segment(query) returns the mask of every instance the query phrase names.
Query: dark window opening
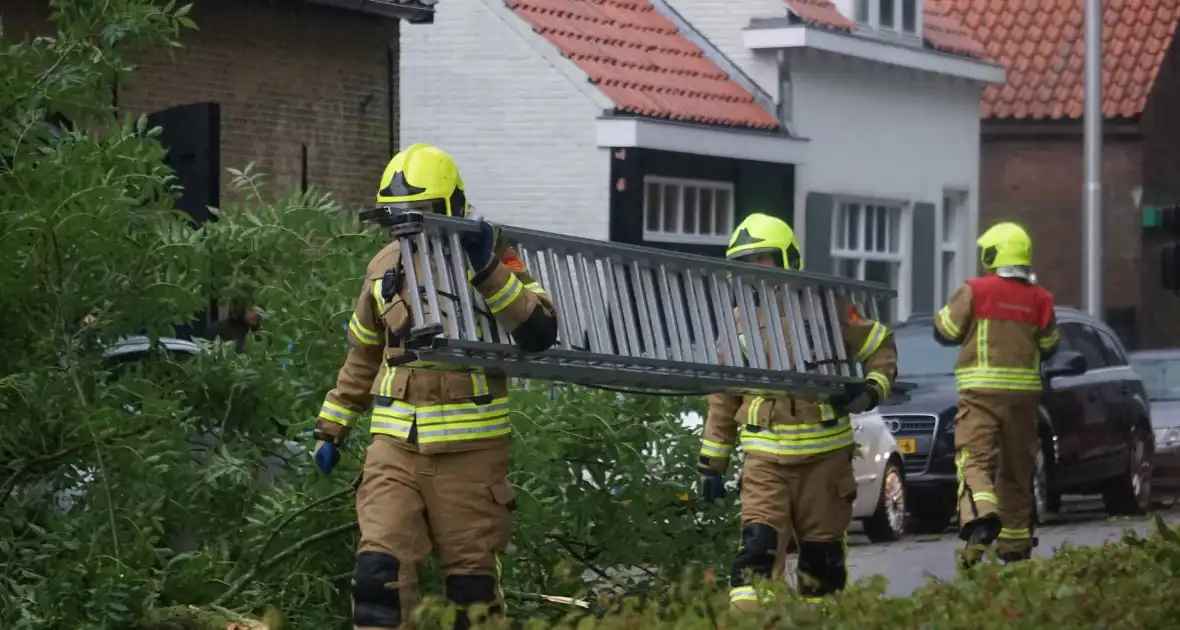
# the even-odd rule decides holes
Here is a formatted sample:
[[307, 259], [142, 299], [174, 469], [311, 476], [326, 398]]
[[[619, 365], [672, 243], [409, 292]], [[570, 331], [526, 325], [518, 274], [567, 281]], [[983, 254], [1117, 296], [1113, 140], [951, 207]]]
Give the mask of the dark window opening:
[[896, 29], [895, 12], [895, 4], [896, 0], [880, 0], [879, 9], [879, 23], [881, 28], [893, 30]]
[[917, 4], [917, 0], [902, 0], [902, 31], [909, 34], [913, 34], [916, 32], [917, 12], [918, 8]]
[[308, 151], [306, 143], [302, 143], [301, 146], [301, 173], [300, 186], [301, 192], [306, 193], [308, 189]]
[[1061, 325], [1062, 331], [1069, 340], [1071, 349], [1080, 353], [1085, 358], [1088, 370], [1103, 368], [1109, 365], [1102, 343], [1096, 331], [1088, 324], [1070, 322]]

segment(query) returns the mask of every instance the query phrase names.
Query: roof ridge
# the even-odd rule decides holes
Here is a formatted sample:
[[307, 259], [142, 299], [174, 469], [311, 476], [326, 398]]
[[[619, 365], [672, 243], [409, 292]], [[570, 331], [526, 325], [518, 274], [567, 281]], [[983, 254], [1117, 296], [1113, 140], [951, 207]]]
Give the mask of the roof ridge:
[[578, 67], [601, 93], [614, 103], [617, 111], [669, 119], [765, 130], [779, 130], [779, 120], [759, 104], [755, 96], [714, 61], [650, 0], [503, 0], [511, 10]]

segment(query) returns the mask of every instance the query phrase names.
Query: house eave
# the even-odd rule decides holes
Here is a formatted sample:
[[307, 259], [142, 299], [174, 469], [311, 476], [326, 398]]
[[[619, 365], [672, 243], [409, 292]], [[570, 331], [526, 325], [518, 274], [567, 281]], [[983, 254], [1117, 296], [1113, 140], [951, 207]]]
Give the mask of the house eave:
[[724, 128], [717, 126], [681, 123], [654, 119], [619, 116], [605, 116], [596, 119], [596, 137], [599, 148], [640, 148], [782, 164], [805, 164], [808, 141], [778, 132]]
[[304, 0], [304, 2], [322, 5], [375, 16], [403, 20], [412, 24], [433, 24], [436, 0]]
[[[986, 137], [1001, 137], [1005, 136], [1020, 137], [1038, 137], [1053, 136], [1076, 137], [1081, 138], [1084, 134], [1083, 121], [1077, 118], [1043, 119], [985, 118], [981, 119], [981, 134]], [[1141, 137], [1143, 133], [1138, 118], [1108, 118], [1102, 122], [1102, 132], [1104, 137]]]
[[743, 40], [746, 47], [752, 50], [777, 50], [797, 48], [808, 48], [871, 61], [985, 83], [1002, 84], [1006, 79], [1006, 71], [1003, 67], [986, 62], [924, 49], [875, 40], [849, 33], [840, 33], [804, 25], [780, 25], [768, 26], [755, 23], [743, 30]]

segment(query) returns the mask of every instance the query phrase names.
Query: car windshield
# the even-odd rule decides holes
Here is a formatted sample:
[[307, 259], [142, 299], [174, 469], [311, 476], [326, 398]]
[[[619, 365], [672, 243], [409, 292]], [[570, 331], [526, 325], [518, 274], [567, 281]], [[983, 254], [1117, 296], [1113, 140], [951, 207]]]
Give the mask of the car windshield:
[[898, 355], [898, 379], [909, 379], [952, 375], [959, 352], [958, 346], [944, 347], [934, 340], [932, 326], [920, 325], [899, 327], [893, 331]]
[[1134, 360], [1134, 368], [1141, 377], [1149, 399], [1154, 400], [1180, 400], [1180, 357], [1164, 359], [1142, 359]]

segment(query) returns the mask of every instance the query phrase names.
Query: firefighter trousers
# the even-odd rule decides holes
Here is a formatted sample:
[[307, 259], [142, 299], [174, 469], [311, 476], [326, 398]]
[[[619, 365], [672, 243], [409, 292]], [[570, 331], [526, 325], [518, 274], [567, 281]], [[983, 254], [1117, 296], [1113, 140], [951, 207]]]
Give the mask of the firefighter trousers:
[[[1033, 482], [1038, 441], [1038, 422], [1039, 392], [971, 389], [959, 391], [955, 435], [960, 534], [965, 540], [970, 539], [973, 529], [986, 521], [999, 521], [997, 551], [1003, 557], [1027, 558], [1032, 552], [1035, 511]], [[985, 535], [977, 541], [990, 545], [992, 536]]]
[[[504, 612], [499, 582], [500, 556], [508, 546], [516, 493], [508, 481], [509, 454], [507, 446], [452, 453], [424, 455], [400, 446], [392, 436], [376, 435], [368, 449], [361, 482], [356, 495], [360, 537], [352, 588], [354, 630], [380, 630], [412, 628], [411, 616], [418, 601], [418, 573], [429, 553], [434, 552], [444, 579], [447, 600], [461, 607], [482, 603], [492, 615]], [[471, 622], [462, 611], [456, 619], [455, 628], [468, 628]]]
[[730, 600], [740, 610], [754, 610], [761, 604], [761, 597], [752, 585], [754, 579], [770, 579], [784, 570], [788, 545], [798, 549], [797, 579], [799, 593], [807, 599], [816, 600], [844, 588], [847, 581], [845, 533], [850, 524], [857, 487], [852, 465], [854, 445], [811, 457], [798, 464], [784, 464], [748, 453], [743, 467], [740, 496], [742, 529], [739, 549], [734, 559], [730, 579]]

